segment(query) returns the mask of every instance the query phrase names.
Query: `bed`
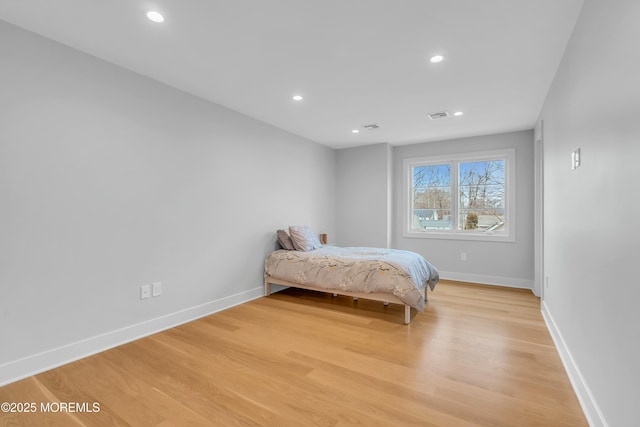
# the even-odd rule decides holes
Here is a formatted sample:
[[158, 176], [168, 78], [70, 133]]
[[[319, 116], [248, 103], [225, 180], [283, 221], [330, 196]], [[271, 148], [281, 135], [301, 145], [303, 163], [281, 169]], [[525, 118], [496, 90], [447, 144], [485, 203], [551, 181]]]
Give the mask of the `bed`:
[[358, 247], [341, 247], [325, 245], [309, 251], [285, 250], [277, 250], [268, 255], [265, 264], [265, 296], [271, 295], [271, 285], [275, 284], [354, 297], [380, 301], [387, 303], [396, 303], [405, 305], [405, 323], [410, 324], [410, 311], [411, 307], [423, 312], [427, 295], [428, 287], [432, 292], [439, 278], [437, 270], [422, 256], [413, 252], [401, 250]]

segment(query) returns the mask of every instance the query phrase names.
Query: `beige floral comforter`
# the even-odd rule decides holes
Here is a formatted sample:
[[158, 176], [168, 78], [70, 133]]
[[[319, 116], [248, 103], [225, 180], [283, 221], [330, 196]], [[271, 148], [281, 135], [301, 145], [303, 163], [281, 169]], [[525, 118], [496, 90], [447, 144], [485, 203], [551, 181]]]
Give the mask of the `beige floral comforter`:
[[391, 293], [406, 304], [421, 311], [424, 309], [424, 297], [420, 290], [427, 286], [432, 290], [439, 279], [438, 271], [423, 257], [416, 253], [402, 250], [356, 247], [323, 246], [322, 248], [306, 252], [282, 250], [278, 250], [270, 254], [265, 261], [265, 275], [278, 279], [333, 290], [374, 293]]

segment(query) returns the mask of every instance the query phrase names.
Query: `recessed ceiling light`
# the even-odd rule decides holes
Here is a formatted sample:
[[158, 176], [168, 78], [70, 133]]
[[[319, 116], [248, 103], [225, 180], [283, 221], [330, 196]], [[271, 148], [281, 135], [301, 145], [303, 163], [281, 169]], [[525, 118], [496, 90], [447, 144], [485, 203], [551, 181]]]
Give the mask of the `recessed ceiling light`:
[[459, 111], [456, 112], [455, 111], [453, 115], [456, 116], [462, 116], [463, 114], [463, 112]]
[[300, 95], [295, 95], [291, 98], [296, 101], [300, 101], [304, 98]]
[[443, 56], [439, 55], [435, 55], [430, 58], [430, 62], [434, 63], [438, 63], [442, 61], [444, 58]]
[[148, 19], [152, 21], [157, 23], [161, 23], [164, 22], [164, 17], [159, 12], [153, 11], [151, 11], [147, 13], [147, 15]]
[[354, 129], [353, 128], [352, 133], [356, 134], [359, 133], [359, 130], [357, 129]]

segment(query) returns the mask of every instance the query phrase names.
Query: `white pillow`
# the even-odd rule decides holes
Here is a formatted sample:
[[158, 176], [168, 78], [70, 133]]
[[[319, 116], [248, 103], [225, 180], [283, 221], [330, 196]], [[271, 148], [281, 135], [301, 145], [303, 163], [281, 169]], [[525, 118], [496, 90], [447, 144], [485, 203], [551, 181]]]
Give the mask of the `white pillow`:
[[301, 251], [308, 251], [320, 248], [322, 246], [320, 242], [318, 237], [312, 229], [307, 226], [289, 226], [289, 234], [296, 250]]

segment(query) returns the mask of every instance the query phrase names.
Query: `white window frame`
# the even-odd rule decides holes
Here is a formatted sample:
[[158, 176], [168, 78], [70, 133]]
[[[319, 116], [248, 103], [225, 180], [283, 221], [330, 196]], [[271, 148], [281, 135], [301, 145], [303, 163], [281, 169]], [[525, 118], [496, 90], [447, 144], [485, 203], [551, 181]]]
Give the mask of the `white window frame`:
[[[503, 242], [515, 242], [516, 218], [516, 152], [515, 148], [466, 153], [432, 156], [416, 158], [408, 158], [403, 160], [403, 237], [414, 238], [425, 238]], [[457, 230], [459, 196], [458, 195], [458, 164], [466, 162], [486, 161], [484, 160], [505, 160], [505, 211], [506, 225], [505, 230], [492, 232], [461, 230]], [[452, 164], [452, 229], [448, 230], [412, 230], [412, 194], [413, 180], [412, 171], [414, 166], [437, 165], [446, 163]]]

